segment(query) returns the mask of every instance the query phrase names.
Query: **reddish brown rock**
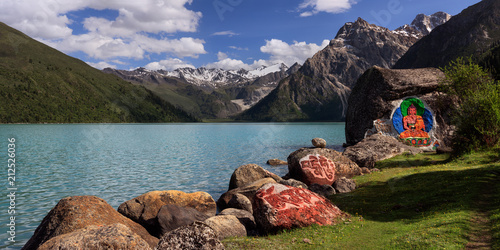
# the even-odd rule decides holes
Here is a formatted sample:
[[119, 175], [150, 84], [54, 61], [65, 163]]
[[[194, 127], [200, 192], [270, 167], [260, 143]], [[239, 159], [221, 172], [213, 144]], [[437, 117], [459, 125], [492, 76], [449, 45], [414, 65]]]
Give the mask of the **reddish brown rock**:
[[153, 248], [157, 245], [158, 239], [152, 236], [140, 225], [119, 213], [108, 204], [104, 200], [94, 196], [75, 196], [61, 199], [57, 205], [52, 209], [42, 221], [29, 241], [25, 245], [22, 249], [36, 249], [48, 240], [52, 238], [94, 225], [96, 226], [103, 225], [110, 225], [118, 223], [125, 225], [133, 232], [138, 235], [143, 239]]
[[152, 191], [125, 202], [118, 207], [118, 211], [122, 214], [145, 227], [152, 235], [160, 237], [161, 231], [159, 224], [156, 218], [161, 207], [168, 204], [173, 204], [182, 207], [190, 207], [209, 216], [214, 216], [216, 213], [216, 205], [214, 200], [208, 193], [204, 192], [187, 193], [180, 191], [171, 190], [169, 191]]
[[39, 247], [38, 250], [67, 249], [109, 249], [132, 250], [148, 250], [152, 249], [144, 239], [130, 230], [130, 228], [122, 224], [119, 223], [111, 225], [98, 226], [94, 225], [52, 238]]
[[271, 173], [260, 166], [255, 164], [248, 164], [238, 167], [233, 173], [230, 180], [229, 186], [229, 190], [245, 186], [258, 180], [266, 178], [272, 178], [277, 182], [282, 179], [275, 174]]
[[340, 153], [332, 149], [322, 148], [302, 148], [289, 155], [288, 159], [289, 177], [301, 181], [308, 185], [315, 183], [322, 185], [332, 185], [335, 180], [342, 177], [352, 177], [356, 175], [361, 175], [362, 172], [358, 165]]
[[278, 231], [284, 229], [309, 226], [313, 224], [326, 225], [330, 225], [334, 223], [336, 218], [343, 214], [340, 209], [324, 198], [306, 189], [291, 187], [279, 184], [266, 184], [255, 193], [254, 204], [254, 216], [259, 227], [265, 233], [269, 233]]
[[277, 159], [271, 159], [267, 161], [267, 164], [273, 166], [283, 165], [287, 165], [288, 163], [285, 161]]

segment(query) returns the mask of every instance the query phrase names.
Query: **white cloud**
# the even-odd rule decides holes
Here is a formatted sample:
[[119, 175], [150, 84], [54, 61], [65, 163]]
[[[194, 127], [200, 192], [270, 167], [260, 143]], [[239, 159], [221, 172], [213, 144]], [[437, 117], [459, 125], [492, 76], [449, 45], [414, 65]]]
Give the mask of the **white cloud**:
[[228, 56], [227, 54], [222, 52], [218, 52], [217, 56], [219, 61], [223, 60], [229, 57]]
[[269, 61], [272, 64], [282, 62], [289, 66], [293, 65], [296, 61], [297, 63], [302, 64], [309, 58], [319, 51], [324, 48], [329, 44], [329, 40], [324, 40], [321, 45], [318, 45], [313, 43], [299, 42], [295, 41], [293, 44], [289, 44], [281, 40], [277, 39], [273, 39], [271, 40], [267, 40], [265, 45], [260, 48], [261, 52], [266, 53], [271, 55]]
[[246, 48], [234, 46], [229, 46], [229, 48], [236, 50], [244, 51], [248, 51], [249, 49], [245, 47]]
[[239, 34], [232, 31], [219, 31], [221, 32], [216, 32], [211, 35], [216, 36], [227, 36], [231, 37], [234, 36], [239, 35]]
[[[142, 59], [150, 53], [167, 53], [180, 57], [191, 57], [196, 58], [201, 54], [206, 54], [203, 40], [190, 37], [184, 37], [175, 39], [165, 38], [156, 38], [178, 32], [193, 32], [197, 30], [202, 14], [185, 8], [191, 4], [193, 0], [145, 0], [141, 1], [123, 0], [43, 0], [1, 0], [0, 5], [0, 14], [2, 21], [15, 28], [19, 29], [28, 35], [53, 47], [68, 53], [78, 51], [82, 51], [90, 57], [103, 60], [115, 58], [125, 58]], [[69, 18], [74, 14], [68, 12], [86, 10], [84, 9], [109, 10], [115, 10], [118, 15], [113, 21], [99, 17], [86, 17], [82, 23], [85, 29], [83, 33], [75, 35], [69, 25], [74, 21]], [[151, 36], [155, 33], [159, 36]]]
[[179, 68], [196, 68], [191, 64], [187, 63], [177, 58], [170, 58], [172, 59], [168, 59], [157, 62], [153, 62], [146, 65], [145, 68], [151, 70], [163, 70], [172, 71]]
[[301, 17], [306, 17], [314, 15], [320, 12], [325, 12], [333, 14], [341, 13], [346, 11], [350, 9], [353, 5], [357, 3], [356, 0], [306, 0], [301, 4], [299, 5], [299, 9], [301, 10], [308, 9], [300, 14]]
[[216, 62], [205, 65], [204, 67], [209, 68], [219, 68], [227, 70], [236, 70], [243, 69], [250, 70], [251, 66], [247, 64], [246, 65], [243, 61], [229, 58], [225, 58]]
[[87, 62], [87, 64], [93, 67], [101, 70], [105, 68], [116, 68], [116, 65], [110, 64], [106, 62], [99, 62], [97, 63]]

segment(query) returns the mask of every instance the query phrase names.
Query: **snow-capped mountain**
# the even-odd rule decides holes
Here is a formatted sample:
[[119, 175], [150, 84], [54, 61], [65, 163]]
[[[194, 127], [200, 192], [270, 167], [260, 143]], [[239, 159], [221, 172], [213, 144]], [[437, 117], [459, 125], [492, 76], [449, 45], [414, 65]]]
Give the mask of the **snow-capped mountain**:
[[420, 14], [419, 13], [409, 26], [407, 23], [406, 25], [400, 27], [394, 31], [401, 34], [415, 37], [420, 38], [429, 34], [432, 30], [438, 26], [447, 22], [452, 16], [444, 12], [437, 12], [431, 15]]

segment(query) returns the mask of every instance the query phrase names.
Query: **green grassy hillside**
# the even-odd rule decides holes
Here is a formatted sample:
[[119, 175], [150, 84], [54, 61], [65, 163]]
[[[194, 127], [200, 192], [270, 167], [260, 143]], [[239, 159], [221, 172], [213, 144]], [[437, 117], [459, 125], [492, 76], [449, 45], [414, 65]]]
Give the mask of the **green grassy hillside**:
[[77, 59], [73, 58], [34, 40], [20, 32], [0, 22], [0, 123], [73, 123], [96, 122], [179, 122], [196, 121], [192, 117], [163, 100], [145, 88], [133, 85], [115, 76], [104, 73]]

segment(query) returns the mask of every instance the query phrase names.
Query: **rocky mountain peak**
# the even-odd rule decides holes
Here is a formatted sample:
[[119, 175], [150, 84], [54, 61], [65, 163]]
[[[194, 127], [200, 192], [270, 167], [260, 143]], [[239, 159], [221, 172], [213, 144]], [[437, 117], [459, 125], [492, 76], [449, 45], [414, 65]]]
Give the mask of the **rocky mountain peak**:
[[433, 29], [442, 24], [448, 21], [451, 17], [452, 16], [444, 12], [437, 12], [429, 16], [424, 14], [418, 14], [414, 20], [412, 22], [410, 26], [411, 27], [420, 32], [424, 35], [424, 36], [429, 34]]

